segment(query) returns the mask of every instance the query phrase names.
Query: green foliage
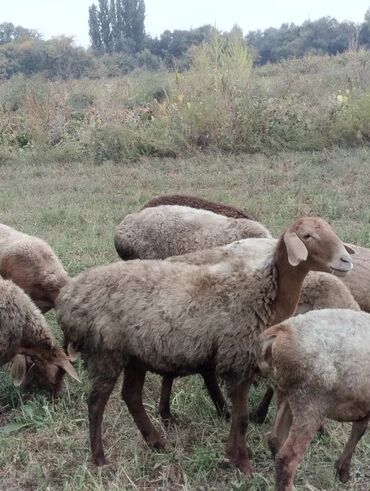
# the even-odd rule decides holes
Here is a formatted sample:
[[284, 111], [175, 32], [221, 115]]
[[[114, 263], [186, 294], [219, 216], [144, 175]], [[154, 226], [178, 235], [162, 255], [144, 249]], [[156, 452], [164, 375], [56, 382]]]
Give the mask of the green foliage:
[[[101, 163], [105, 161], [130, 162], [149, 155], [162, 156], [188, 155], [202, 149], [218, 149], [229, 152], [263, 152], [268, 154], [289, 150], [321, 150], [338, 144], [355, 145], [367, 144], [370, 139], [370, 54], [366, 51], [346, 53], [335, 57], [323, 56], [311, 56], [253, 69], [250, 55], [238, 29], [227, 36], [212, 31], [209, 41], [191, 49], [189, 53], [190, 68], [184, 72], [155, 71], [157, 59], [145, 50], [135, 60], [132, 55], [121, 53], [101, 56], [95, 68], [97, 78], [105, 73], [109, 77], [101, 79], [62, 80], [48, 81], [38, 76], [27, 78], [19, 75], [0, 84], [0, 146], [3, 162], [13, 159], [67, 162], [80, 160]], [[139, 59], [144, 68], [132, 70]], [[68, 70], [61, 61], [60, 69]]]
[[349, 93], [344, 95], [340, 94], [337, 96], [338, 104], [340, 105], [335, 123], [335, 130], [338, 134], [338, 138], [342, 140], [345, 143], [350, 145], [359, 144], [369, 144], [370, 140], [370, 89], [369, 91], [357, 98], [353, 98]]
[[0, 74], [1, 78], [9, 78], [17, 74], [22, 74], [29, 76], [37, 73], [41, 73], [49, 79], [57, 79], [80, 78], [93, 70], [95, 59], [82, 48], [75, 47], [71, 38], [62, 36], [48, 41], [36, 40], [26, 40], [21, 42], [5, 44], [0, 46]]

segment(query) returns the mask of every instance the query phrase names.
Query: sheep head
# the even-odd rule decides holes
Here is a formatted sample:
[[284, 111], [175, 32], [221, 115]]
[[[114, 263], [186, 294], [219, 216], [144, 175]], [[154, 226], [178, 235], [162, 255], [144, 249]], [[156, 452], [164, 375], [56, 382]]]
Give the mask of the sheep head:
[[71, 377], [80, 382], [79, 378], [67, 355], [58, 347], [54, 347], [48, 352], [42, 349], [42, 352], [27, 350], [28, 355], [22, 354], [17, 354], [13, 359], [10, 365], [9, 370], [13, 383], [17, 386], [27, 387], [34, 384], [50, 393], [54, 396], [58, 396], [62, 390], [63, 386], [63, 378], [65, 373], [68, 373]]
[[296, 221], [284, 234], [282, 238], [284, 242], [287, 254], [289, 264], [295, 267], [299, 265], [309, 270], [329, 272], [341, 276], [349, 272], [352, 268], [352, 261], [350, 255], [355, 251], [349, 246], [344, 244], [334, 232], [326, 221], [318, 217], [305, 217]]

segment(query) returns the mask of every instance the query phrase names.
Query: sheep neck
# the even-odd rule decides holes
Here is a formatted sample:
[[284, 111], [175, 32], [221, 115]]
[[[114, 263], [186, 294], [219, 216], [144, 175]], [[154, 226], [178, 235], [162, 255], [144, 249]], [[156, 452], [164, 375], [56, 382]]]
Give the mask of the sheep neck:
[[271, 325], [279, 323], [291, 316], [295, 313], [297, 306], [303, 282], [309, 270], [304, 263], [294, 267], [289, 262], [286, 247], [282, 236], [278, 243], [275, 255], [275, 264], [278, 272], [277, 285], [277, 295], [273, 305], [273, 314], [271, 320]]

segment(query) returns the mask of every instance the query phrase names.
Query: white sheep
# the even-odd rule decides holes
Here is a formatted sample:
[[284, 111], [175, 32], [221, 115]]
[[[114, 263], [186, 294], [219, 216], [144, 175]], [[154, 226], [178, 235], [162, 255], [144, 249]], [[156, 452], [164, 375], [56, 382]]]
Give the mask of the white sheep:
[[66, 284], [68, 276], [61, 263], [49, 245], [44, 241], [36, 237], [27, 235], [12, 228], [4, 224], [0, 224], [0, 274], [3, 278], [12, 280], [27, 293], [43, 313], [54, 307], [55, 300], [62, 286]]
[[226, 244], [235, 240], [250, 237], [271, 237], [270, 232], [262, 225], [255, 221], [247, 219], [237, 219], [223, 216], [206, 210], [174, 205], [164, 205], [145, 209], [139, 212], [127, 215], [117, 227], [114, 240], [117, 252], [122, 259], [164, 259], [168, 257], [187, 253], [193, 251]]
[[259, 368], [270, 380], [275, 388], [277, 400], [277, 412], [269, 442], [270, 448], [275, 456], [276, 472], [276, 485], [278, 491], [289, 491], [293, 489], [293, 483], [296, 470], [304, 454], [324, 419], [328, 418], [342, 422], [349, 421], [353, 422], [351, 435], [342, 454], [335, 464], [341, 481], [346, 482], [350, 477], [350, 466], [351, 458], [357, 444], [367, 427], [370, 415], [370, 314], [340, 309], [326, 309], [311, 312], [291, 318], [266, 330], [260, 337], [260, 349], [257, 356]]
[[74, 348], [81, 351], [92, 381], [92, 389], [88, 401], [91, 447], [94, 462], [98, 465], [106, 464], [101, 438], [101, 426], [104, 408], [117, 379], [124, 368], [125, 374], [122, 395], [137, 425], [146, 441], [154, 447], [163, 448], [164, 444], [162, 437], [149, 420], [142, 403], [142, 390], [147, 370], [162, 374], [192, 374], [208, 368], [225, 380], [232, 403], [232, 419], [227, 451], [229, 459], [249, 476], [253, 471], [245, 440], [248, 423], [248, 391], [256, 372], [256, 352], [258, 335], [267, 327], [288, 317], [294, 313], [303, 281], [309, 270], [333, 271], [343, 275], [352, 269], [351, 259], [343, 244], [323, 219], [308, 217], [296, 221], [281, 237], [272, 253], [261, 266], [253, 271], [243, 269], [243, 261], [239, 261], [239, 268], [227, 261], [214, 265], [199, 266], [165, 261], [137, 261], [121, 262], [89, 270], [70, 280], [57, 298], [57, 317], [66, 338]]

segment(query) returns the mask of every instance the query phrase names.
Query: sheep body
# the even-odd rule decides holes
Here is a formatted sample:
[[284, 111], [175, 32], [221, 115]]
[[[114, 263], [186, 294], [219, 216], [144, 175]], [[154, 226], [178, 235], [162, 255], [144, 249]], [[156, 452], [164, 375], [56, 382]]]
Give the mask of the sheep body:
[[165, 205], [152, 208], [146, 208], [140, 212], [127, 215], [117, 227], [114, 241], [117, 252], [122, 259], [164, 259], [168, 257], [219, 245], [223, 245], [238, 239], [250, 237], [271, 237], [270, 233], [264, 226], [253, 220], [229, 218], [209, 211], [181, 206], [171, 206]]
[[58, 295], [60, 289], [68, 281], [68, 276], [61, 263], [49, 245], [44, 241], [36, 237], [25, 234], [3, 224], [0, 224], [0, 275], [6, 279], [11, 279], [27, 293], [41, 310], [45, 312], [54, 306], [56, 296]]
[[[233, 378], [240, 376], [249, 370], [254, 354], [254, 340], [261, 329], [259, 325], [271, 315], [269, 302], [274, 300], [276, 293], [276, 272], [270, 263], [259, 275], [246, 273], [243, 279], [243, 295], [246, 301], [243, 311], [246, 320], [242, 324], [248, 323], [248, 331], [240, 329], [240, 294], [238, 287], [242, 272], [230, 274], [231, 270], [227, 265], [202, 267], [185, 264], [153, 261], [116, 262], [111, 265], [95, 268], [79, 275], [63, 288], [57, 300], [57, 317], [67, 338], [83, 352], [98, 352], [108, 357], [117, 349], [126, 361], [130, 357], [137, 357], [152, 370], [158, 373], [173, 373], [184, 374], [195, 373], [212, 359], [221, 375], [227, 372]], [[237, 329], [241, 337], [236, 347], [232, 335]], [[179, 343], [179, 326], [175, 330], [174, 325], [181, 326], [181, 343]], [[233, 363], [236, 352], [239, 352], [238, 363]], [[263, 288], [256, 286], [263, 282]], [[91, 325], [88, 337], [86, 331]], [[219, 326], [224, 326], [221, 332]]]
[[77, 377], [64, 352], [56, 346], [45, 319], [39, 310], [33, 303], [26, 293], [11, 281], [0, 279], [0, 367], [13, 360], [22, 367], [17, 382], [25, 381], [26, 362], [25, 357], [29, 356], [35, 364], [33, 370], [44, 383], [44, 386], [54, 393], [58, 393], [61, 387], [64, 370]]
[[343, 280], [349, 288], [362, 310], [370, 313], [370, 249], [354, 245], [355, 254], [352, 257], [354, 268], [352, 273], [344, 278]]
[[368, 313], [342, 309], [326, 309], [310, 312], [287, 320], [266, 330], [260, 337], [260, 350], [258, 354], [258, 364], [262, 373], [269, 377], [275, 388], [277, 395], [277, 412], [269, 442], [271, 450], [276, 457], [276, 470], [277, 490], [282, 491], [292, 491], [295, 472], [305, 452], [324, 418], [329, 418], [338, 421], [353, 421], [351, 436], [341, 456], [335, 464], [341, 481], [346, 482], [350, 476], [349, 470], [352, 455], [358, 442], [366, 429], [370, 416], [370, 384], [368, 373], [370, 366], [370, 317]]
[[242, 218], [254, 220], [253, 216], [238, 208], [233, 206], [214, 202], [199, 197], [186, 195], [178, 195], [163, 195], [157, 196], [150, 200], [143, 208], [154, 207], [164, 205], [177, 205], [206, 210], [222, 215], [238, 219]]

